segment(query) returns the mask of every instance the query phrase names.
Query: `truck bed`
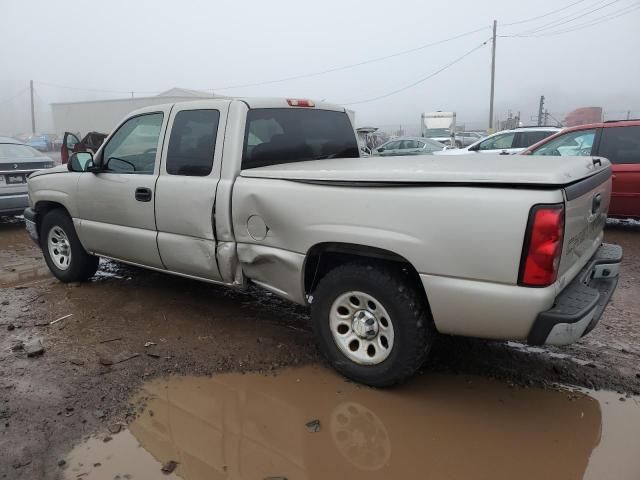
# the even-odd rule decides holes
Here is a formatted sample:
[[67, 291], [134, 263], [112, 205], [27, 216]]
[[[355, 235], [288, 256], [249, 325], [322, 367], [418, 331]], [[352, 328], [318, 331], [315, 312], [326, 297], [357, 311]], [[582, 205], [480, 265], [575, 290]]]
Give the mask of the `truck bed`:
[[422, 156], [377, 157], [357, 158], [339, 158], [281, 164], [241, 171], [243, 177], [316, 181], [323, 182], [381, 182], [404, 183], [456, 183], [525, 185], [546, 188], [565, 186], [609, 168], [608, 160], [589, 157], [541, 157], [493, 155], [488, 154], [480, 156], [457, 156], [443, 157], [426, 155]]

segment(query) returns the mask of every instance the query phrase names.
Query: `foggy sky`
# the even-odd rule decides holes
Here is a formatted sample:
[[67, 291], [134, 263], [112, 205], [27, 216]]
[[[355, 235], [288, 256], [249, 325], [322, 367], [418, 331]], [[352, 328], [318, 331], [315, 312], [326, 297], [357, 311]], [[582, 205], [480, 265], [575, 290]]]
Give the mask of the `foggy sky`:
[[[491, 37], [492, 19], [498, 19], [498, 36], [519, 33], [609, 2], [586, 0], [562, 12], [519, 25], [503, 26], [561, 8], [576, 0], [540, 0], [536, 2], [459, 0], [455, 2], [410, 0], [356, 2], [344, 0], [199, 1], [131, 0], [87, 1], [75, 0], [1, 0], [0, 13], [0, 133], [12, 134], [30, 130], [27, 82], [35, 80], [37, 131], [51, 130], [49, 102], [126, 97], [130, 95], [145, 96], [174, 87], [205, 89], [226, 95], [303, 97], [340, 103], [363, 100], [393, 91], [432, 73]], [[608, 118], [623, 117], [627, 109], [640, 118], [640, 10], [589, 28], [543, 38], [497, 38], [496, 115], [505, 119], [508, 110], [520, 111], [526, 124], [537, 112], [539, 96], [544, 93], [549, 110], [555, 117], [581, 106], [602, 106]], [[417, 125], [422, 111], [453, 110], [469, 128], [487, 128], [491, 48], [489, 43], [449, 69], [412, 88], [382, 100], [350, 106], [356, 113], [357, 125]], [[228, 90], [221, 87], [293, 76], [385, 56], [485, 26], [483, 31], [456, 40], [383, 61], [310, 78]], [[587, 16], [545, 31], [549, 33], [589, 22], [633, 5], [637, 0], [621, 0]], [[74, 90], [65, 86], [108, 91]]]

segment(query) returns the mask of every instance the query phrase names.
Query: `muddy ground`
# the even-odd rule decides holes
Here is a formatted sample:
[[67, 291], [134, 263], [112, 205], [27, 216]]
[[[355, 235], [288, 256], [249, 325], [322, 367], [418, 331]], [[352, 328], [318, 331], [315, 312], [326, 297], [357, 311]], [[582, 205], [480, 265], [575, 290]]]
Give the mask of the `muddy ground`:
[[[305, 310], [256, 289], [240, 292], [103, 261], [99, 275], [90, 283], [65, 286], [50, 277], [39, 250], [29, 241], [20, 220], [0, 221], [0, 478], [57, 478], [63, 473], [57, 462], [77, 443], [93, 432], [105, 433], [116, 422], [133, 420], [134, 412], [128, 401], [131, 395], [144, 381], [171, 373], [199, 375], [227, 371], [271, 371], [284, 366], [322, 362], [316, 350]], [[606, 241], [621, 244], [626, 251], [619, 286], [597, 329], [572, 347], [535, 349], [516, 343], [489, 342], [442, 337], [425, 369], [494, 377], [523, 389], [533, 385], [547, 387], [555, 383], [616, 391], [621, 398], [640, 393], [640, 224], [613, 223], [607, 226]], [[27, 350], [41, 340], [45, 352], [28, 357]]]

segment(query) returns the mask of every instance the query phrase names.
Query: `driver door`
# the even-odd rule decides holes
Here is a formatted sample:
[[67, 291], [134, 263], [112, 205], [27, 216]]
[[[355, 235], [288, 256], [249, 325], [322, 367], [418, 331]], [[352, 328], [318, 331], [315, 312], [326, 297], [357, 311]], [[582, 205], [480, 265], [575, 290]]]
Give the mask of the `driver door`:
[[67, 164], [71, 154], [76, 151], [76, 147], [80, 142], [77, 136], [69, 132], [65, 132], [64, 135], [61, 148], [61, 164]]
[[164, 268], [158, 250], [156, 240], [157, 234], [154, 208], [155, 200], [155, 186], [159, 171], [159, 163], [162, 144], [171, 106], [150, 108], [148, 112], [130, 118], [121, 124], [96, 155], [95, 163], [100, 169], [99, 173], [86, 172], [81, 175], [78, 184], [79, 234], [84, 247], [92, 253], [151, 267]]

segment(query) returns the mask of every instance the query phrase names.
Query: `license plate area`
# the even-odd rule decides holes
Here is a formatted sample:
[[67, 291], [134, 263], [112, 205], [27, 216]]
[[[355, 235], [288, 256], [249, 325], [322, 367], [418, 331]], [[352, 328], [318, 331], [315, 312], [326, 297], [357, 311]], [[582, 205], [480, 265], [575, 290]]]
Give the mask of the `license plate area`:
[[13, 184], [22, 184], [26, 183], [26, 176], [23, 174], [11, 174], [5, 176], [6, 180], [6, 184], [10, 185]]

